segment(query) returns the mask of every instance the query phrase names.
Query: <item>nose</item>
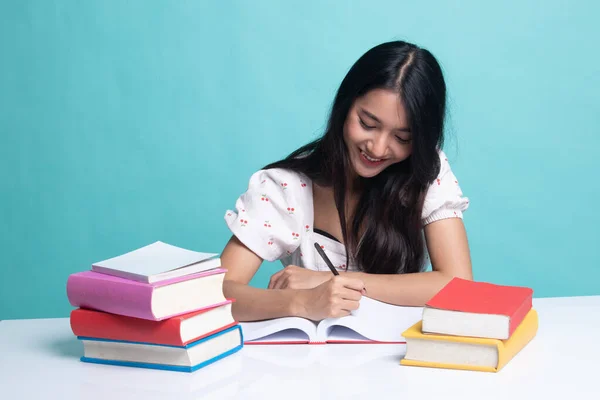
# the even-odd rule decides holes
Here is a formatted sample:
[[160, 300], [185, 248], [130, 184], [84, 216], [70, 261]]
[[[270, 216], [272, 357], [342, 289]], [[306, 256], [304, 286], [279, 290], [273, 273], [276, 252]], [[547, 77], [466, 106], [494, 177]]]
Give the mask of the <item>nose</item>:
[[367, 149], [371, 155], [375, 158], [384, 158], [387, 152], [388, 144], [388, 139], [386, 134], [379, 133], [369, 141], [368, 146], [367, 144]]

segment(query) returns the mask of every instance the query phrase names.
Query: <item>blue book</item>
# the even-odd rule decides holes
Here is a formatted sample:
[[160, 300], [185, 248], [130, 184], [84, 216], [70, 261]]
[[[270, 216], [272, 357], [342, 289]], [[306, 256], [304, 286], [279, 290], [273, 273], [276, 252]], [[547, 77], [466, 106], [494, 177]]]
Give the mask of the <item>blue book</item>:
[[123, 341], [88, 337], [78, 336], [84, 346], [84, 356], [81, 357], [81, 361], [91, 363], [157, 369], [185, 372], [192, 372], [211, 364], [240, 350], [244, 342], [242, 329], [240, 325], [236, 325], [191, 343], [184, 346], [177, 346], [139, 342]]

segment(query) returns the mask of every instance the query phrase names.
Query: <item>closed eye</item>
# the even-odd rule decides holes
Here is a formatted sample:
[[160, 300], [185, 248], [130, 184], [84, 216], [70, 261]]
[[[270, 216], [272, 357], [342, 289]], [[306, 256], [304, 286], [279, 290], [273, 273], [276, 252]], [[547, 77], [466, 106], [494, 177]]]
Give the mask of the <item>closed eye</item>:
[[405, 139], [399, 136], [396, 136], [396, 138], [399, 142], [403, 144], [407, 144], [411, 142], [412, 139], [411, 138], [409, 139]]
[[363, 119], [359, 117], [359, 120], [362, 127], [368, 130], [374, 129], [377, 127], [368, 125], [362, 120]]

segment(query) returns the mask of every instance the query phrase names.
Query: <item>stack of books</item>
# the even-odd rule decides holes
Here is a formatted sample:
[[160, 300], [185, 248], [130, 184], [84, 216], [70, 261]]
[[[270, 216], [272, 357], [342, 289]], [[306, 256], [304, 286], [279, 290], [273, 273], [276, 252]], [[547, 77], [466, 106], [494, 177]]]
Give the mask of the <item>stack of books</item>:
[[233, 299], [225, 298], [222, 286], [226, 270], [222, 268], [217, 254], [195, 252], [161, 242], [157, 242], [116, 257], [93, 264], [90, 270], [74, 273], [69, 276], [67, 282], [67, 296], [70, 304], [76, 308], [70, 313], [70, 322], [73, 333], [83, 343], [84, 351], [81, 361], [93, 363], [193, 372], [240, 350], [243, 346], [243, 337], [241, 327], [234, 319], [231, 310]]
[[406, 356], [399, 362], [403, 365], [494, 372], [498, 372], [508, 363], [536, 336], [538, 328], [538, 315], [532, 304], [533, 290], [527, 287], [509, 286], [454, 278], [449, 283], [427, 302], [423, 310], [422, 319], [405, 331], [403, 335], [406, 340]]

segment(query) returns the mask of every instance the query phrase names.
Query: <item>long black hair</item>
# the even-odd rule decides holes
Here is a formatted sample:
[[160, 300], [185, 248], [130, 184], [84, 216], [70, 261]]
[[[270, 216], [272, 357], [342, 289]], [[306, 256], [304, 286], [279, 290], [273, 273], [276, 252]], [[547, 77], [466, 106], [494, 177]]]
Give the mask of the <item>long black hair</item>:
[[[332, 187], [341, 225], [347, 261], [352, 257], [361, 271], [382, 274], [419, 272], [423, 269], [424, 247], [421, 216], [426, 189], [433, 182], [440, 170], [438, 149], [442, 147], [446, 101], [446, 88], [442, 71], [435, 57], [427, 50], [403, 41], [394, 41], [377, 45], [361, 56], [348, 72], [337, 91], [324, 135], [316, 140], [301, 147], [282, 160], [269, 164], [264, 168], [282, 168], [302, 173], [322, 185]], [[373, 89], [383, 89], [396, 91], [406, 111], [413, 144], [412, 154], [405, 160], [390, 166], [373, 178], [359, 178], [362, 189], [352, 220], [347, 223], [345, 201], [347, 186], [347, 176], [351, 168], [348, 152], [343, 136], [344, 123], [355, 100]], [[360, 230], [365, 231], [359, 239]]]

